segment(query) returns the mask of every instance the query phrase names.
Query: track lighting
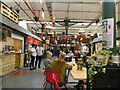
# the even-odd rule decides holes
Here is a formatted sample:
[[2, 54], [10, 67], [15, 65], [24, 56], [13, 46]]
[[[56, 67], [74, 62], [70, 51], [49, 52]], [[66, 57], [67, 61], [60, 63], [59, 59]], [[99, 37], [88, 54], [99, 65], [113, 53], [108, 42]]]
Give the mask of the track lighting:
[[98, 20], [100, 19], [96, 20], [96, 24], [98, 24], [100, 20]]
[[16, 11], [18, 14], [20, 12], [17, 8]]

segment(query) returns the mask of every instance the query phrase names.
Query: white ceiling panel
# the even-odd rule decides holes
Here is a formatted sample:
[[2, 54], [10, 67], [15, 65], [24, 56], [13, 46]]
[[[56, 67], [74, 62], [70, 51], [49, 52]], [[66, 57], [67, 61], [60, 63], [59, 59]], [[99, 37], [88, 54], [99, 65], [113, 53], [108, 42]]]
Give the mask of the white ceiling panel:
[[95, 13], [84, 13], [83, 12], [82, 17], [84, 20], [85, 18], [89, 20], [90, 19], [94, 19], [100, 15], [101, 14]]
[[84, 20], [88, 21], [93, 19], [97, 17], [99, 14], [97, 13], [81, 13], [73, 12], [69, 12], [69, 18], [72, 19]]
[[52, 3], [53, 10], [58, 11], [56, 10], [61, 11], [67, 11], [68, 5], [68, 3]]
[[54, 13], [55, 18], [59, 18], [57, 19], [62, 18], [64, 19], [65, 18], [67, 13], [65, 12], [54, 12]]
[[71, 5], [70, 3], [69, 11], [72, 12], [73, 11], [74, 12], [78, 12], [82, 10], [81, 6], [83, 5], [79, 4], [74, 3], [76, 4], [74, 4], [73, 2]]
[[[19, 18], [19, 19], [28, 20], [32, 20], [22, 11], [20, 11]], [[34, 19], [34, 15], [30, 12], [32, 11], [27, 11], [29, 10], [25, 11], [34, 21], [33, 17]]]
[[100, 5], [96, 4], [98, 5], [94, 4], [70, 4], [70, 6], [69, 11], [72, 12], [73, 11], [74, 12], [78, 12], [82, 11], [83, 12], [88, 12], [91, 13], [89, 12], [94, 13], [99, 13], [97, 12], [101, 13], [101, 5], [99, 4]]
[[30, 3], [30, 7], [34, 9], [35, 10], [41, 10], [42, 8], [42, 6], [40, 2], [28, 2]]
[[[93, 25], [93, 24], [88, 27], [88, 26], [91, 22], [93, 23], [98, 19], [100, 19], [102, 12], [102, 8], [101, 1], [103, 0], [46, 0], [44, 1], [51, 2], [53, 3], [45, 4], [47, 3], [43, 1], [42, 5], [40, 2], [40, 0], [25, 0], [27, 1], [31, 1], [31, 3], [29, 2], [27, 2], [30, 7], [35, 11], [37, 17], [38, 15], [38, 11], [40, 11], [40, 15], [39, 17], [40, 21], [46, 23], [47, 21], [51, 21], [50, 18], [50, 13], [49, 13], [52, 9], [52, 13], [54, 17], [55, 15], [55, 21], [59, 21], [62, 23], [56, 24], [53, 30], [58, 32], [61, 33], [64, 31], [65, 31], [65, 26], [61, 26], [64, 25], [64, 22], [63, 22], [66, 17], [69, 17], [67, 18], [71, 20], [69, 21], [76, 21], [75, 23], [71, 22], [69, 22], [69, 26], [71, 24], [76, 24], [68, 28], [69, 35], [70, 34], [74, 33], [75, 34], [79, 32], [79, 28], [84, 27], [84, 28], [87, 34], [90, 30], [93, 33], [100, 31], [103, 31], [98, 27], [101, 25]], [[14, 0], [20, 5], [19, 9], [20, 11], [19, 15], [19, 19], [21, 19], [30, 20], [30, 18], [24, 13], [22, 9], [33, 19], [31, 20], [34, 20], [33, 17], [35, 17], [28, 7], [27, 6], [23, 1], [24, 0]], [[13, 0], [1, 0], [4, 1], [9, 7], [13, 7], [17, 6]], [[120, 19], [120, 9], [116, 9], [117, 13], [116, 15], [117, 19], [116, 20]], [[38, 28], [34, 22], [30, 23], [32, 24], [28, 24], [29, 27], [36, 27]], [[41, 13], [42, 7], [44, 10], [45, 17], [43, 20]], [[51, 8], [51, 4], [52, 6], [53, 7], [48, 10], [49, 4]], [[79, 23], [78, 25], [78, 22], [87, 22], [86, 24], [84, 23]], [[120, 4], [120, 2], [118, 7], [118, 4], [116, 8], [119, 8]], [[40, 27], [42, 26], [40, 25], [39, 25]], [[6, 2], [7, 1], [9, 2]], [[62, 25], [59, 25], [60, 24]]]
[[47, 0], [45, 1], [57, 2], [69, 2], [67, 3], [72, 2], [100, 2], [102, 0]]
[[101, 4], [97, 5], [99, 4], [95, 5], [97, 4], [85, 4], [82, 6], [80, 7], [83, 8], [83, 11], [90, 11], [94, 13], [97, 12], [101, 13]]

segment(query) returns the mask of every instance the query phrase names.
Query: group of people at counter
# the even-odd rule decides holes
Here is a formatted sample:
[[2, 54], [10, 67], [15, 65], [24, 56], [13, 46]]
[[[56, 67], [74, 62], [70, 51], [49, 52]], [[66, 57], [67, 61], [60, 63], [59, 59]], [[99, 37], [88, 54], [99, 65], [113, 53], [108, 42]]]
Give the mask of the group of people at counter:
[[[79, 54], [76, 50], [74, 53], [71, 51], [66, 54], [65, 52], [61, 51], [59, 53], [58, 57], [54, 59], [52, 58], [54, 57], [53, 54], [49, 49], [45, 51], [43, 47], [41, 46], [43, 45], [39, 45], [37, 46], [33, 44], [32, 43], [32, 47], [29, 52], [31, 57], [30, 68], [30, 70], [36, 69], [37, 67], [40, 68], [41, 66], [41, 62], [43, 62], [45, 69], [46, 70], [58, 70], [61, 74], [61, 82], [64, 84], [66, 80], [65, 79], [66, 69], [70, 69], [68, 70], [72, 69], [72, 64], [68, 63], [67, 64], [66, 57], [67, 56], [69, 56], [69, 59], [75, 58], [75, 62], [77, 59], [78, 58], [80, 58], [80, 52]], [[84, 56], [83, 54], [83, 58], [86, 59], [87, 59], [86, 53]]]

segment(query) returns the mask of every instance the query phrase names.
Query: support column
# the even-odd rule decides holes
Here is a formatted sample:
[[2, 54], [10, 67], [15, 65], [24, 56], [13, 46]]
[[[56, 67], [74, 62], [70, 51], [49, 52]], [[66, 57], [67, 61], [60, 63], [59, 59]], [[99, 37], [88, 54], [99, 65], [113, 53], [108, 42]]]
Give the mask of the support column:
[[119, 30], [120, 32], [120, 1], [117, 6], [118, 10], [117, 8], [118, 12], [117, 10], [118, 13], [117, 16], [118, 14], [117, 18], [116, 22], [117, 20], [117, 30]]
[[119, 12], [118, 17], [118, 21], [120, 21], [120, 2], [118, 5], [118, 11], [116, 12]]
[[113, 52], [117, 51], [116, 50], [116, 10], [115, 6], [116, 4], [116, 0], [103, 0], [102, 5], [102, 17], [103, 21], [104, 19], [113, 18], [114, 18], [114, 34], [113, 32], [114, 36], [114, 39], [113, 42], [114, 40], [113, 45]]
[[[66, 38], [68, 35], [68, 26], [65, 27], [66, 31]], [[66, 48], [67, 46], [67, 37], [66, 39]]]

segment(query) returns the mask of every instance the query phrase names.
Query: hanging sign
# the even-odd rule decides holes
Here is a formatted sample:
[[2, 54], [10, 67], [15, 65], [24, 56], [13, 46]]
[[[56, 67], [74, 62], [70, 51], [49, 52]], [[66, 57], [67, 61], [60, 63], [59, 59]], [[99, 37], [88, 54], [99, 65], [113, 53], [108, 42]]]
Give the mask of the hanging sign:
[[114, 38], [114, 18], [110, 18], [108, 19], [104, 19], [102, 23], [103, 27], [103, 40], [108, 41], [106, 43], [106, 47], [109, 48], [113, 48]]
[[26, 41], [31, 44], [33, 44], [34, 40], [34, 38], [27, 36]]

